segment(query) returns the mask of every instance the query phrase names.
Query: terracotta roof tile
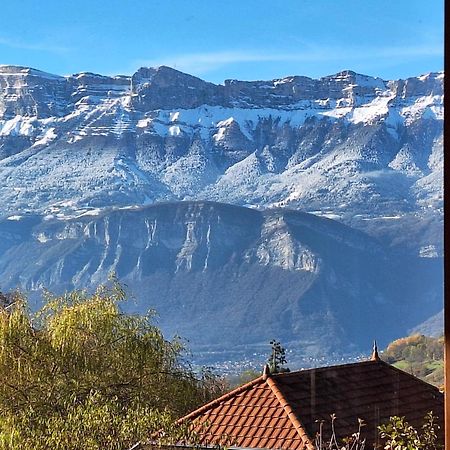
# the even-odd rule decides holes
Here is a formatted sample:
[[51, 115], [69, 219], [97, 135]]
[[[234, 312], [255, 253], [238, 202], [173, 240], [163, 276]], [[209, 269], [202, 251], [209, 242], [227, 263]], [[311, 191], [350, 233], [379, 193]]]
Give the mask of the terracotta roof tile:
[[282, 428], [280, 431], [278, 438], [281, 440], [282, 439], [286, 439], [289, 434], [291, 430], [287, 428]]
[[259, 438], [263, 436], [266, 431], [266, 429], [259, 427], [260, 428], [256, 428], [252, 434], [255, 438]]
[[283, 427], [281, 426], [276, 426], [271, 434], [273, 438], [278, 438], [283, 430]]
[[271, 419], [270, 417], [264, 417], [262, 422], [260, 426], [266, 428], [269, 426]]
[[255, 444], [257, 444], [256, 448], [267, 448], [267, 444], [269, 440], [269, 438], [267, 437], [262, 437], [260, 441]]
[[325, 419], [324, 432], [329, 430], [330, 414], [337, 414], [336, 431], [339, 437], [349, 436], [357, 430], [358, 418], [363, 418], [368, 425], [362, 429], [368, 440], [368, 447], [379, 439], [376, 426], [393, 415], [405, 416], [410, 423], [416, 426], [420, 425], [424, 415], [431, 409], [440, 417], [443, 426], [443, 396], [437, 389], [381, 361], [369, 361], [360, 363], [286, 373], [259, 378], [198, 409], [181, 420], [192, 420], [194, 429], [204, 437], [203, 444], [213, 445], [223, 443], [224, 435], [229, 435], [234, 446], [252, 448], [270, 448], [296, 450], [314, 450], [313, 440], [318, 429], [317, 419]]
[[254, 421], [253, 422], [253, 426], [255, 427], [259, 427], [264, 418], [264, 416], [256, 416]]
[[249, 442], [251, 443], [247, 446], [250, 448], [258, 448], [258, 445], [260, 445], [260, 440], [258, 438], [254, 438]]
[[236, 428], [234, 426], [230, 425], [228, 425], [225, 430], [225, 433], [223, 434], [232, 435], [233, 435], [233, 433]]

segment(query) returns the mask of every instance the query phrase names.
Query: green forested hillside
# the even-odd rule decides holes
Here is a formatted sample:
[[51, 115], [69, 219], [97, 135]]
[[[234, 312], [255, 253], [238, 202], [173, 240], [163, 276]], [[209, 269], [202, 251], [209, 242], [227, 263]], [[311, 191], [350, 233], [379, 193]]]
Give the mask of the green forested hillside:
[[435, 338], [417, 334], [393, 341], [382, 354], [382, 359], [391, 364], [426, 381], [439, 387], [442, 387], [444, 383], [444, 337]]

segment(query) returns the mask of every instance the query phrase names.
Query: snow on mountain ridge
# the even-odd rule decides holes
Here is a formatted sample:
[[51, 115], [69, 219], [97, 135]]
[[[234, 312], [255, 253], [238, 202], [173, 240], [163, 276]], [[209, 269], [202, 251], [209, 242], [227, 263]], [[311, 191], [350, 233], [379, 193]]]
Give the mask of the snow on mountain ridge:
[[0, 209], [4, 215], [21, 215], [25, 210], [49, 213], [57, 209], [68, 214], [87, 207], [126, 206], [166, 200], [207, 199], [259, 207], [282, 206], [326, 211], [330, 214], [374, 214], [381, 209], [385, 217], [431, 208], [438, 211], [442, 205], [442, 165], [443, 73], [433, 73], [405, 80], [387, 81], [346, 71], [316, 80], [307, 77], [295, 76], [269, 81], [225, 80], [224, 85], [215, 85], [167, 67], [141, 68], [132, 76], [109, 77], [90, 73], [82, 73], [64, 77], [39, 77], [39, 70], [3, 66], [0, 70], [0, 175], [2, 179]]
[[27, 76], [31, 75], [49, 79], [56, 79], [60, 80], [64, 78], [62, 76], [42, 71], [29, 67], [24, 66], [6, 65], [0, 65], [0, 74], [18, 75]]

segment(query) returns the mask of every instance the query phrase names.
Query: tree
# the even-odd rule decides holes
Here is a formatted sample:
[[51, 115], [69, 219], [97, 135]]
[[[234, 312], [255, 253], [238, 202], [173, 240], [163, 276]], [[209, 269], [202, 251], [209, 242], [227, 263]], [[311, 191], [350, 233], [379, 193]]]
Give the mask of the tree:
[[269, 370], [271, 374], [272, 373], [289, 372], [289, 369], [281, 367], [287, 362], [285, 356], [286, 350], [282, 347], [280, 342], [275, 340], [270, 341], [271, 349], [271, 354], [268, 359]]
[[221, 393], [221, 385], [218, 379], [207, 372], [198, 378], [184, 359], [185, 349], [180, 339], [165, 340], [160, 330], [153, 323], [154, 311], [144, 316], [125, 314], [120, 307], [126, 296], [120, 285], [113, 283], [110, 287], [100, 286], [92, 296], [83, 291], [75, 291], [62, 296], [47, 295], [44, 307], [35, 313], [31, 312], [26, 298], [18, 293], [10, 294], [8, 306], [0, 306], [0, 427], [0, 449], [123, 449], [161, 429], [168, 438], [179, 439], [185, 431], [174, 425], [174, 418], [182, 415]]
[[393, 365], [439, 387], [443, 386], [444, 372], [444, 365], [443, 361], [444, 355], [444, 337], [435, 338], [416, 334], [393, 341], [382, 354], [383, 359]]

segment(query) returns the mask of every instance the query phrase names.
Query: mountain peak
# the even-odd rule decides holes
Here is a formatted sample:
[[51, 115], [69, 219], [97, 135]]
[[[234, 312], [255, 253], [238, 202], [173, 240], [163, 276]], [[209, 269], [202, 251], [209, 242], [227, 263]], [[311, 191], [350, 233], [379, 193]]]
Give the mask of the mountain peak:
[[180, 71], [172, 67], [164, 65], [152, 67], [142, 67], [137, 70], [133, 75], [133, 79], [138, 80], [145, 80], [145, 82], [150, 82], [154, 81], [157, 82], [161, 80], [165, 80], [169, 82], [178, 82], [181, 80], [196, 80], [197, 84], [199, 82], [207, 84], [212, 84], [192, 75], [185, 72]]
[[45, 79], [50, 79], [63, 80], [64, 77], [46, 72], [40, 70], [25, 66], [11, 65], [0, 65], [0, 74], [3, 75], [31, 76], [33, 76]]

